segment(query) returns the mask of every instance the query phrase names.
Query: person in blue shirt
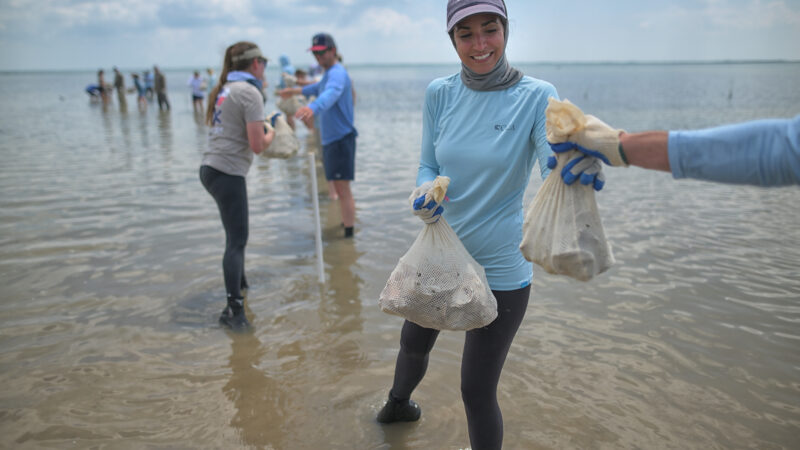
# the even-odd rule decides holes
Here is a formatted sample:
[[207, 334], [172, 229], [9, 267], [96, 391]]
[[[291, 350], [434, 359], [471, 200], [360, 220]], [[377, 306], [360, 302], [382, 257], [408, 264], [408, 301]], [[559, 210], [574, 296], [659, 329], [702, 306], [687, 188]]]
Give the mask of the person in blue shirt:
[[192, 77], [188, 80], [187, 85], [191, 88], [192, 102], [194, 112], [198, 114], [203, 112], [203, 108], [204, 92], [206, 88], [205, 82], [201, 77], [199, 71], [195, 70]]
[[[447, 31], [461, 63], [461, 72], [430, 82], [425, 94], [421, 154], [415, 189], [409, 198], [413, 213], [429, 224], [444, 216], [472, 256], [484, 268], [491, 289], [497, 301], [498, 318], [487, 326], [467, 331], [461, 363], [461, 391], [466, 413], [470, 441], [473, 449], [500, 449], [503, 441], [503, 421], [497, 398], [497, 388], [502, 368], [513, 339], [525, 315], [531, 290], [532, 266], [518, 250], [522, 238], [523, 196], [536, 162], [543, 179], [548, 175], [547, 160], [551, 152], [545, 135], [545, 111], [549, 97], [557, 97], [557, 91], [550, 83], [524, 75], [508, 63], [505, 54], [509, 28], [506, 6], [502, 0], [449, 0], [447, 7]], [[429, 354], [440, 332], [405, 321], [402, 328], [393, 382], [387, 401], [377, 416], [378, 422], [416, 421], [420, 416], [420, 406], [409, 398], [426, 373]], [[439, 205], [425, 202], [425, 195], [436, 175], [449, 176], [448, 200]]]
[[209, 92], [216, 86], [217, 80], [214, 71], [210, 66], [206, 70], [206, 74], [207, 72], [205, 83]]
[[294, 76], [296, 70], [293, 65], [292, 65], [288, 56], [282, 53], [279, 58], [279, 62], [281, 67], [281, 71], [278, 83], [278, 87], [282, 89], [286, 87], [286, 82], [284, 78], [284, 74]]
[[[648, 169], [671, 172], [674, 179], [689, 178], [722, 183], [754, 185], [768, 187], [792, 185], [800, 185], [800, 115], [790, 119], [765, 119], [690, 131], [648, 131], [637, 133], [627, 133], [613, 128], [591, 115], [587, 115], [587, 127], [565, 138], [565, 142], [552, 142], [553, 151], [559, 152], [576, 149], [587, 155], [599, 158], [608, 165], [625, 167], [632, 165]], [[567, 182], [573, 181], [575, 177], [568, 177]]]
[[137, 73], [133, 73], [132, 76], [133, 81], [137, 94], [137, 104], [140, 111], [146, 110], [147, 103], [146, 94], [146, 90]]
[[154, 74], [147, 70], [143, 72], [143, 76], [146, 93], [148, 100], [152, 100], [154, 93]]
[[277, 93], [285, 98], [300, 94], [307, 97], [316, 96], [315, 100], [297, 110], [295, 117], [307, 123], [318, 115], [319, 119], [324, 168], [327, 180], [331, 181], [339, 200], [345, 237], [352, 237], [355, 218], [355, 203], [350, 184], [354, 180], [356, 143], [357, 132], [354, 123], [354, 112], [352, 82], [346, 70], [338, 61], [336, 45], [331, 35], [324, 33], [319, 33], [312, 38], [311, 50], [317, 61], [325, 70], [323, 77], [319, 82], [300, 87], [280, 89]]

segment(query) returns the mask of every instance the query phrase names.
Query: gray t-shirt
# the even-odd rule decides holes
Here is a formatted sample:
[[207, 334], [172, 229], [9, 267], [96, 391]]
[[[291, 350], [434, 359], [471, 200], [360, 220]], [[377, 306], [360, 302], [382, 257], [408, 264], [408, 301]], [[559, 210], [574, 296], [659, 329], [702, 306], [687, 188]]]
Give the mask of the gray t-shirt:
[[246, 126], [247, 122], [263, 121], [265, 117], [263, 99], [261, 94], [256, 87], [244, 81], [227, 82], [222, 88], [217, 98], [213, 120], [209, 131], [208, 150], [204, 153], [202, 164], [210, 166], [229, 175], [246, 176], [252, 162], [254, 154], [249, 145]]

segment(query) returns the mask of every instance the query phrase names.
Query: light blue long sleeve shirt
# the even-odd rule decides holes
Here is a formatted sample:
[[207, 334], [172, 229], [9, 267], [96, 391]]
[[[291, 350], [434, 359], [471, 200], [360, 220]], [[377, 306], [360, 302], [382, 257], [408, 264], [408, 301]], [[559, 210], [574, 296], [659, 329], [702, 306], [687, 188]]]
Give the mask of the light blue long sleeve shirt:
[[542, 178], [550, 174], [546, 163], [551, 151], [546, 139], [545, 112], [549, 97], [558, 98], [556, 90], [551, 84], [527, 76], [510, 88], [498, 91], [481, 92], [466, 88], [458, 74], [432, 81], [426, 91], [423, 119], [422, 149], [417, 179], [417, 186], [441, 175], [451, 178], [443, 215], [476, 261], [484, 267], [491, 290], [512, 290], [527, 286], [532, 279], [532, 265], [524, 259], [519, 247], [522, 238], [523, 198], [534, 164], [538, 160]]
[[792, 119], [768, 119], [693, 131], [670, 131], [668, 139], [668, 154], [673, 178], [690, 178], [727, 183], [766, 186], [781, 186], [795, 184], [800, 184], [800, 115]]
[[302, 92], [306, 97], [317, 96], [315, 100], [308, 105], [316, 116], [320, 116], [321, 145], [326, 145], [341, 139], [352, 132], [356, 132], [354, 125], [354, 115], [352, 89], [352, 83], [344, 67], [337, 63], [327, 70], [319, 82], [303, 87]]

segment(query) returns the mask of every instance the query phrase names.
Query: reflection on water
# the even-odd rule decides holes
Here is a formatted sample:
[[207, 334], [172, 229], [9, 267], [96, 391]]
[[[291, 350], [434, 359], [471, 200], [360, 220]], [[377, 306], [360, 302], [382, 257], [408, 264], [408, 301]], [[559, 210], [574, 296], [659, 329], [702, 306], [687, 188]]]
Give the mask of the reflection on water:
[[230, 363], [231, 375], [223, 390], [226, 396], [234, 405], [236, 412], [231, 420], [230, 425], [240, 430], [241, 443], [261, 448], [268, 444], [273, 448], [287, 448], [286, 433], [284, 427], [266, 425], [285, 423], [297, 409], [297, 405], [292, 404], [292, 399], [301, 397], [300, 392], [288, 392], [288, 386], [280, 380], [270, 377], [267, 372], [261, 368], [261, 361], [267, 354], [257, 337], [251, 333], [242, 335], [232, 335]]
[[[452, 71], [453, 67], [352, 68], [359, 87], [357, 179], [353, 186], [358, 212], [355, 239], [343, 239], [338, 206], [325, 192], [310, 193], [310, 176], [321, 176], [320, 168], [309, 169], [305, 154], [286, 161], [256, 158], [247, 180], [250, 203], [250, 241], [247, 248], [248, 310], [255, 332], [242, 335], [228, 334], [215, 322], [224, 305], [221, 260], [224, 238], [216, 207], [197, 179], [197, 168], [207, 141], [202, 116], [184, 107], [161, 113], [153, 102], [142, 110], [88, 102], [81, 91], [89, 74], [0, 74], [0, 91], [8, 107], [0, 112], [0, 360], [0, 448], [68, 447], [223, 448], [461, 448], [469, 445], [458, 379], [464, 333], [442, 333], [431, 356], [429, 371], [414, 395], [424, 411], [419, 423], [382, 426], [373, 421], [390, 388], [402, 320], [380, 312], [376, 301], [389, 273], [422, 227], [405, 204], [417, 168], [422, 96], [429, 80]], [[667, 174], [609, 168], [607, 185], [597, 200], [618, 263], [589, 284], [536, 272], [529, 310], [508, 357], [498, 394], [504, 412], [507, 448], [795, 448], [800, 430], [800, 351], [800, 237], [798, 188], [772, 190], [673, 180]], [[581, 99], [583, 108], [627, 129], [695, 127], [765, 116], [788, 116], [800, 113], [800, 64], [766, 65], [525, 66], [526, 73], [554, 82], [563, 98]], [[317, 284], [312, 195], [320, 196], [326, 284]], [[168, 72], [168, 86], [182, 88], [188, 73]], [[534, 175], [526, 199], [542, 184]]]

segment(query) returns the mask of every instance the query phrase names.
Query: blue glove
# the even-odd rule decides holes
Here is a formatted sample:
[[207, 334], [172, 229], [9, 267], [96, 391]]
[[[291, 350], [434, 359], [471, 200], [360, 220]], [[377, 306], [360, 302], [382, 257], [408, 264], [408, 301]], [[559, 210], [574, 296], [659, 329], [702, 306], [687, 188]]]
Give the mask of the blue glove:
[[275, 124], [277, 119], [281, 114], [282, 113], [278, 112], [266, 118], [264, 122], [264, 133], [267, 134], [271, 131], [274, 131]]
[[277, 119], [281, 114], [280, 112], [276, 112], [276, 113], [269, 117], [269, 119], [268, 119], [273, 127], [275, 126], [275, 123]]
[[433, 186], [433, 181], [428, 181], [416, 188], [412, 192], [409, 198], [412, 206], [412, 212], [427, 224], [436, 223], [440, 218], [444, 208], [433, 199], [429, 192]]
[[623, 154], [620, 146], [618, 143], [616, 153], [611, 156], [615, 158], [612, 162], [607, 155], [600, 151], [590, 149], [573, 142], [563, 142], [559, 143], [548, 143], [554, 153], [560, 153], [572, 150], [577, 150], [587, 155], [598, 158], [608, 165], [615, 166], [629, 166]]
[[[602, 171], [602, 165], [599, 159], [595, 157], [576, 152], [564, 166], [561, 171], [561, 176], [566, 185], [570, 185], [579, 179], [581, 184], [586, 185], [591, 184], [596, 191], [600, 191], [604, 187], [605, 181], [605, 177]], [[557, 164], [557, 158], [554, 156], [549, 156], [547, 165], [550, 169], [554, 169]]]

